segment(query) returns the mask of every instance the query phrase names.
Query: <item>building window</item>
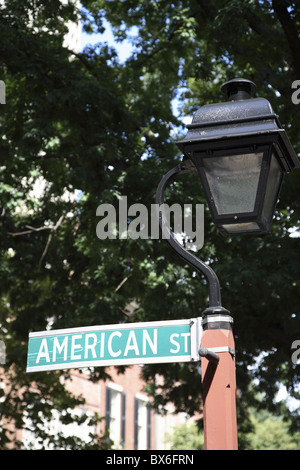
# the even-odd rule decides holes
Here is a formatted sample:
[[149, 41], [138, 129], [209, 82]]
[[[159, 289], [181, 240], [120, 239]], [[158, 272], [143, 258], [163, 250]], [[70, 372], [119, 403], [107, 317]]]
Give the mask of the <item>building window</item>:
[[114, 384], [109, 384], [106, 388], [106, 427], [109, 431], [109, 437], [113, 442], [113, 448], [119, 448], [124, 446], [125, 438], [125, 414], [126, 396], [121, 387]]
[[134, 416], [134, 450], [147, 450], [151, 449], [151, 408], [148, 399], [145, 397], [139, 395], [135, 397]]

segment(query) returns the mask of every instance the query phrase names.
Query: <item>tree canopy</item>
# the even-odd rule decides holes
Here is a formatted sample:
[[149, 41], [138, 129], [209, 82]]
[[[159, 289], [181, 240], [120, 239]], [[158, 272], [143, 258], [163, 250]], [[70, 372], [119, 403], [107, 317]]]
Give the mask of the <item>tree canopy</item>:
[[[128, 197], [128, 205], [140, 202], [149, 207], [154, 202], [156, 188], [162, 175], [182, 158], [173, 142], [184, 134], [183, 117], [192, 115], [202, 104], [224, 101], [220, 88], [224, 82], [237, 76], [255, 81], [258, 95], [268, 99], [284, 125], [296, 152], [300, 152], [299, 107], [292, 102], [293, 83], [300, 78], [299, 8], [292, 0], [173, 0], [83, 0], [80, 6], [72, 1], [7, 0], [0, 4], [0, 78], [6, 84], [6, 104], [0, 106], [0, 162], [1, 166], [0, 205], [0, 314], [1, 338], [6, 346], [5, 381], [10, 382], [10, 391], [0, 401], [0, 415], [22, 427], [25, 408], [31, 419], [36, 435], [42, 437], [41, 424], [54, 408], [64, 411], [79, 402], [67, 394], [60, 380], [67, 372], [25, 374], [28, 332], [54, 328], [65, 328], [123, 322], [199, 317], [207, 305], [207, 284], [173, 252], [164, 240], [100, 239], [96, 237], [96, 210], [100, 203], [117, 204], [122, 194]], [[285, 385], [290, 396], [297, 397], [299, 366], [291, 361], [293, 341], [300, 339], [299, 309], [300, 301], [299, 225], [300, 201], [298, 195], [299, 175], [296, 171], [285, 178], [271, 233], [264, 237], [224, 238], [215, 230], [205, 205], [205, 244], [197, 255], [212, 266], [221, 281], [223, 305], [233, 313], [236, 343], [239, 425], [241, 433], [246, 422], [248, 405], [254, 405], [257, 390], [265, 394], [263, 406], [275, 412], [275, 396], [280, 382]], [[178, 409], [192, 414], [202, 406], [199, 371], [196, 365], [173, 364], [144, 366], [143, 372], [156, 404], [173, 401]], [[121, 63], [114, 47], [102, 41], [77, 53], [64, 44], [69, 22], [81, 20], [85, 33], [102, 33], [108, 21], [118, 41], [131, 40], [132, 48], [129, 58]], [[172, 185], [172, 202], [206, 204], [199, 180], [189, 174]], [[154, 377], [158, 372], [165, 377], [165, 387], [156, 394]], [[10, 438], [9, 429], [3, 426], [0, 446], [5, 447]], [[91, 380], [105, 378], [105, 369], [91, 370]], [[134, 299], [138, 307], [130, 316], [125, 307]], [[284, 412], [297, 423], [298, 413]], [[69, 441], [70, 448], [80, 444]]]

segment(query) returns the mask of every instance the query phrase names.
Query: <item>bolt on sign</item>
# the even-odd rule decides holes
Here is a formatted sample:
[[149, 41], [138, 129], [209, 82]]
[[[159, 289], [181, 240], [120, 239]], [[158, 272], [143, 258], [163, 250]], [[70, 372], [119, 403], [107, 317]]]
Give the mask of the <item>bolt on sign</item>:
[[108, 325], [35, 332], [29, 334], [27, 365], [27, 372], [31, 372], [95, 366], [102, 366], [178, 362], [189, 362], [199, 360], [198, 347], [200, 343], [201, 318], [195, 319]]

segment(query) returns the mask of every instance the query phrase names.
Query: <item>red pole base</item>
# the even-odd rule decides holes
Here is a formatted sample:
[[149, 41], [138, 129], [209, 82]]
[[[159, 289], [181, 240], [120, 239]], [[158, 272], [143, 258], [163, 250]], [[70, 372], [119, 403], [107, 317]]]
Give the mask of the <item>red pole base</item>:
[[[220, 358], [217, 364], [208, 361], [205, 357], [201, 358], [202, 381], [204, 402], [204, 441], [206, 450], [238, 450], [236, 411], [236, 388], [235, 357], [229, 352], [216, 352]], [[230, 348], [234, 351], [235, 348], [233, 334], [231, 329], [210, 329], [208, 323], [208, 328], [202, 332], [201, 347], [206, 348], [213, 348], [226, 347]]]

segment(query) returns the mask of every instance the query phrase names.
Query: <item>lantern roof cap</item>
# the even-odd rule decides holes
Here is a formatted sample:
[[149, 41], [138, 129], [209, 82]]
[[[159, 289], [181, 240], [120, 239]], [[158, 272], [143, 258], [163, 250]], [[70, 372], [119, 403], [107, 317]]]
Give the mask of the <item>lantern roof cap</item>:
[[256, 89], [256, 85], [251, 81], [246, 79], [240, 78], [236, 78], [229, 81], [222, 85], [221, 90], [223, 93], [227, 95], [228, 100], [234, 100], [249, 99], [255, 93]]
[[207, 128], [207, 134], [215, 128], [217, 129], [217, 134], [222, 134], [222, 129], [226, 129], [226, 133], [229, 127], [233, 127], [234, 124], [238, 124], [240, 131], [246, 131], [249, 126], [257, 125], [257, 123], [261, 124], [261, 121], [272, 121], [268, 123], [268, 127], [272, 126], [273, 130], [281, 126], [278, 120], [278, 116], [274, 112], [269, 102], [263, 98], [251, 98], [244, 100], [234, 100], [225, 102], [209, 104], [201, 106], [196, 112], [193, 118], [192, 123], [187, 125], [188, 130], [195, 130], [198, 128]]

